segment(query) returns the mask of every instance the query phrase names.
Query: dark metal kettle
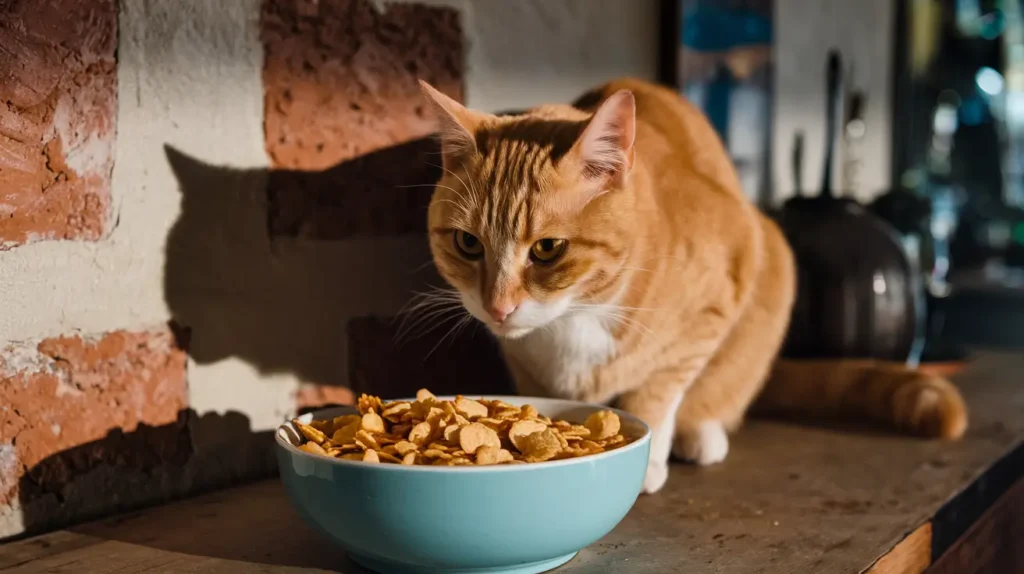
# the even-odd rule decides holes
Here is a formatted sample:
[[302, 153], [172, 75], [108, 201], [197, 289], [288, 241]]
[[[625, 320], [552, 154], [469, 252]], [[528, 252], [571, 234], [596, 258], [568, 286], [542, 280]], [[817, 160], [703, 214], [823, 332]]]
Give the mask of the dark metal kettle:
[[813, 197], [798, 195], [790, 199], [774, 215], [795, 254], [798, 271], [798, 291], [782, 355], [791, 358], [867, 358], [914, 362], [920, 346], [920, 320], [922, 300], [918, 278], [899, 241], [898, 235], [889, 224], [872, 214], [854, 199], [835, 196], [831, 187], [833, 149], [836, 136], [836, 119], [841, 78], [841, 65], [839, 53], [833, 50], [829, 56], [827, 71], [827, 137], [824, 169], [820, 195]]

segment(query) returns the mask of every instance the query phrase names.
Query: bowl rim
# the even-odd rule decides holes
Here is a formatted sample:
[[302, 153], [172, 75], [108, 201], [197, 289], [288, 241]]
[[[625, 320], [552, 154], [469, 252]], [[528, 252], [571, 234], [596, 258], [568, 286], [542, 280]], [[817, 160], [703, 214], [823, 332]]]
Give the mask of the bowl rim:
[[[598, 410], [609, 410], [616, 413], [619, 417], [644, 430], [644, 434], [629, 444], [606, 452], [567, 459], [512, 465], [473, 465], [449, 466], [382, 464], [373, 464], [319, 455], [302, 451], [286, 438], [288, 430], [297, 435], [301, 434], [294, 426], [291, 419], [284, 422], [275, 430], [275, 439], [277, 446], [290, 454], [329, 464], [339, 465], [343, 467], [390, 472], [467, 473], [526, 472], [540, 468], [551, 468], [584, 464], [604, 460], [641, 448], [651, 440], [652, 430], [642, 419], [623, 410], [598, 404], [564, 399], [511, 395], [476, 395], [467, 393], [459, 396], [488, 400], [513, 401], [528, 404], [535, 402], [563, 403], [567, 406], [592, 408]], [[355, 406], [337, 406], [315, 410], [293, 418], [307, 424], [322, 413], [337, 413], [341, 414], [345, 411], [358, 411]], [[455, 395], [437, 395], [439, 400], [454, 400]], [[413, 401], [415, 398], [399, 398], [394, 401]]]

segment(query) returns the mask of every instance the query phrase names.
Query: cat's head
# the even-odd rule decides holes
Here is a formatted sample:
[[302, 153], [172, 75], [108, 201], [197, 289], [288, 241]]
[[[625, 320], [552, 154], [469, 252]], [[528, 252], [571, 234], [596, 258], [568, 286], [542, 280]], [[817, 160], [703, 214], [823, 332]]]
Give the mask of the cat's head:
[[428, 216], [428, 231], [435, 265], [445, 280], [459, 292], [464, 307], [498, 336], [518, 338], [567, 314], [584, 312], [608, 303], [622, 294], [622, 278], [637, 230], [629, 181], [634, 162], [635, 106], [633, 94], [623, 90], [609, 97], [592, 115], [570, 107], [543, 107], [523, 115], [502, 117], [470, 110], [424, 83], [422, 88], [435, 109], [442, 146], [443, 175], [433, 195]]

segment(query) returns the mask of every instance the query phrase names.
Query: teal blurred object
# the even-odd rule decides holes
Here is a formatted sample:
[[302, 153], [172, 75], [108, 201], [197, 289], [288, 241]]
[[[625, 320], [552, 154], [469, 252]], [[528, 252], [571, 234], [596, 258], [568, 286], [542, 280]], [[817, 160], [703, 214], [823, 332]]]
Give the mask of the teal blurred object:
[[721, 139], [734, 163], [745, 195], [760, 205], [772, 205], [771, 161], [773, 82], [772, 60], [774, 0], [665, 0], [664, 5], [672, 7], [665, 15], [679, 23], [670, 31], [664, 30], [665, 37], [676, 43], [671, 58], [675, 70], [669, 83], [677, 86], [681, 93], [702, 111]]
[[720, 0], [690, 0], [684, 2], [683, 19], [681, 33], [681, 40], [683, 45], [698, 51], [711, 52], [723, 52], [737, 47], [753, 45], [771, 45], [773, 38], [772, 21], [754, 10], [727, 7]]
[[[346, 550], [354, 561], [369, 569], [386, 574], [502, 573], [529, 574], [547, 571], [571, 560], [579, 550], [601, 539], [625, 517], [641, 491], [650, 449], [650, 430], [640, 419], [618, 410], [624, 433], [643, 437], [627, 446], [602, 454], [566, 460], [506, 466], [462, 467], [406, 466], [331, 459], [298, 450], [299, 433], [290, 422], [280, 426], [276, 437], [280, 474], [290, 501], [304, 520]], [[533, 404], [542, 415], [578, 422], [602, 407], [570, 401], [519, 397], [484, 397], [518, 405]], [[354, 413], [354, 409], [343, 407], [309, 413], [298, 419], [303, 422]]]
[[[771, 20], [756, 11], [728, 6], [720, 0], [682, 0], [684, 5], [682, 14], [681, 41], [683, 46], [699, 52], [724, 53], [737, 48], [759, 45], [771, 46], [773, 32]], [[722, 64], [707, 86], [708, 93], [703, 110], [728, 149], [731, 99], [737, 80], [727, 66]]]

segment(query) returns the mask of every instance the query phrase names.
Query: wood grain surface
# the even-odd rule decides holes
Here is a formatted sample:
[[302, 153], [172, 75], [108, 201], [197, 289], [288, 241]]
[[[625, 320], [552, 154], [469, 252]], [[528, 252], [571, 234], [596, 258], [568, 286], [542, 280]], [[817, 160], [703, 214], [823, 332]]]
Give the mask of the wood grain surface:
[[[735, 436], [729, 458], [721, 465], [702, 469], [675, 464], [667, 487], [658, 495], [641, 497], [625, 520], [611, 533], [559, 569], [558, 573], [609, 573], [732, 572], [823, 574], [919, 572], [957, 544], [973, 549], [964, 556], [995, 555], [990, 564], [1010, 564], [1008, 572], [1020, 572], [1020, 548], [1006, 558], [1004, 529], [1020, 528], [1021, 486], [1012, 487], [1022, 470], [1024, 424], [1024, 356], [982, 355], [956, 377], [971, 407], [971, 426], [964, 440], [954, 443], [932, 442], [861, 429], [826, 428], [762, 420], [751, 421]], [[0, 546], [0, 572], [138, 573], [361, 572], [343, 553], [304, 525], [292, 510], [278, 481], [266, 481]], [[936, 562], [934, 572], [968, 572], [955, 565], [941, 568]], [[974, 515], [982, 517], [965, 524], [949, 517]], [[994, 468], [1005, 476], [998, 481], [987, 476]]]

